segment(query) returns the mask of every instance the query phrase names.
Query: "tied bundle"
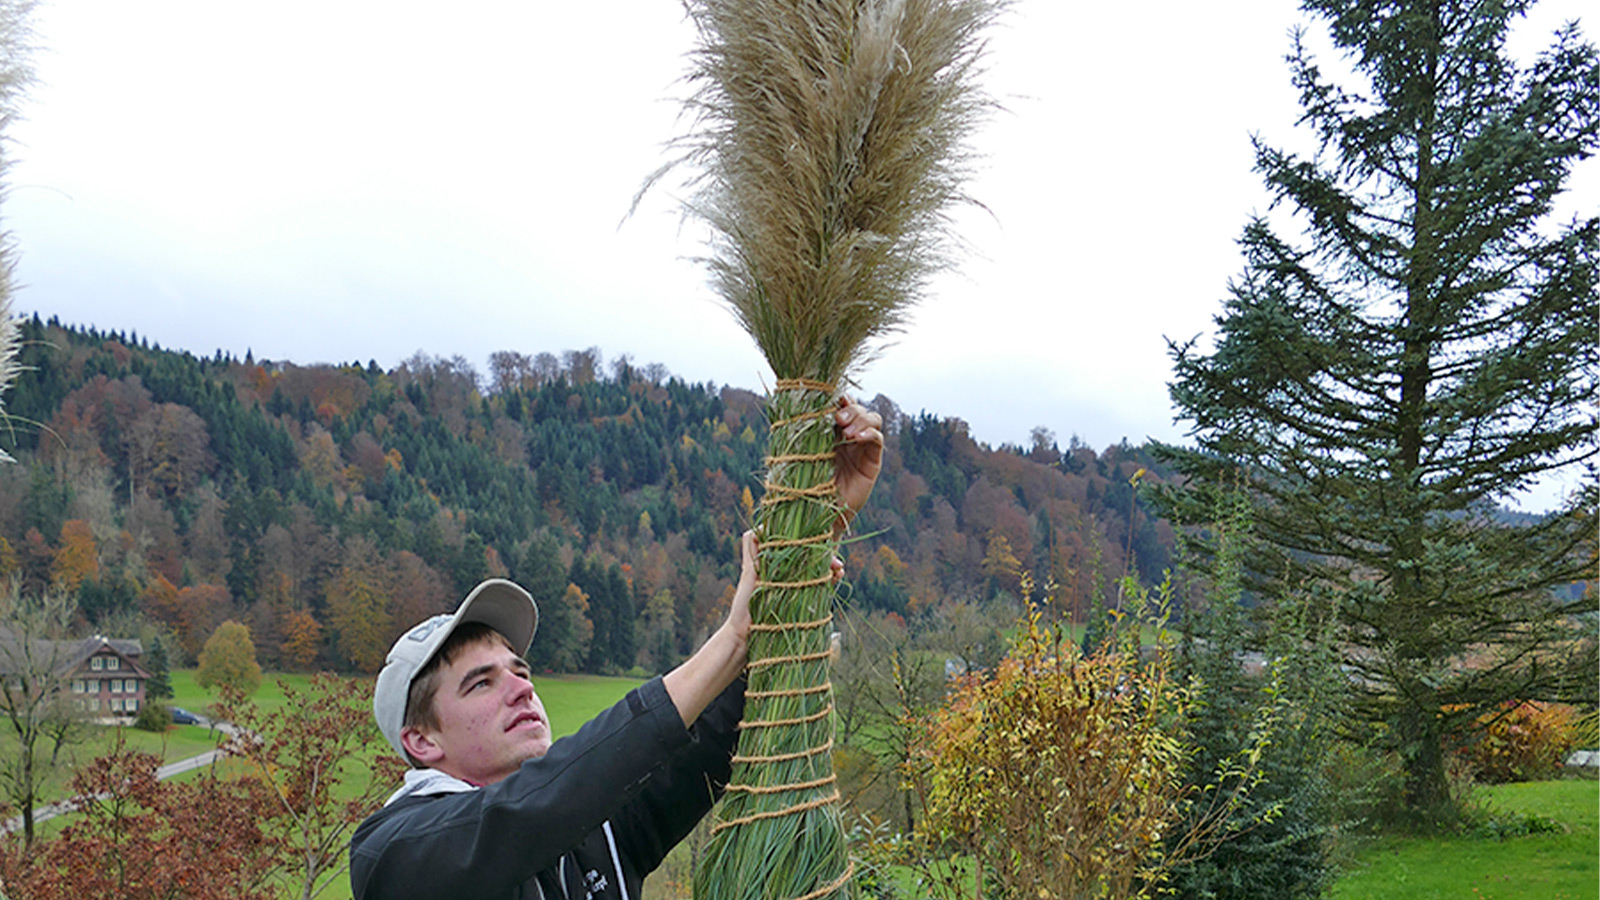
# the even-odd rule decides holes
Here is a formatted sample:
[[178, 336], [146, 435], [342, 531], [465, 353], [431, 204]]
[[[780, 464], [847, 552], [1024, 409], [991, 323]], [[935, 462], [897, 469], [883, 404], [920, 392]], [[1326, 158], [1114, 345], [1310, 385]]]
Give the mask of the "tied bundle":
[[712, 228], [711, 281], [762, 351], [777, 379], [766, 404], [770, 428], [764, 497], [755, 517], [760, 543], [745, 713], [733, 776], [694, 887], [698, 900], [810, 900], [850, 894], [851, 873], [832, 765], [832, 690], [828, 680], [832, 589], [829, 569], [846, 516], [834, 489], [834, 418], [841, 384], [874, 353], [868, 344], [900, 327], [931, 273], [949, 264], [949, 216], [971, 164], [964, 140], [992, 105], [974, 84], [985, 32], [1004, 0], [685, 0], [700, 37], [691, 73], [693, 129], [674, 143], [682, 155], [660, 173], [687, 162], [695, 169], [687, 210]]

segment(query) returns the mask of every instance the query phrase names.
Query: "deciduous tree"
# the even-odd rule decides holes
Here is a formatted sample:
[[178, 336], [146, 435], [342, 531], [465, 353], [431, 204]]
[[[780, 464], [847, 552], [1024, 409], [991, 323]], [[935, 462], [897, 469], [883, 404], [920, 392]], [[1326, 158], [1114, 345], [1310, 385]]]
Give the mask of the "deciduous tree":
[[230, 620], [221, 624], [206, 642], [198, 657], [197, 683], [206, 688], [228, 687], [247, 695], [252, 694], [261, 685], [261, 669], [256, 660], [255, 649], [246, 625]]
[[59, 592], [24, 595], [13, 581], [0, 590], [0, 682], [0, 719], [15, 741], [0, 760], [0, 795], [21, 813], [25, 848], [35, 840], [34, 809], [43, 780], [59, 761], [59, 752], [44, 754], [44, 741], [51, 733], [70, 734], [52, 726], [62, 718], [76, 714], [68, 702], [73, 645], [65, 640], [76, 610], [69, 597]]
[[327, 623], [332, 632], [334, 647], [340, 657], [360, 671], [375, 673], [380, 669], [393, 638], [394, 627], [388, 581], [380, 566], [376, 546], [364, 536], [355, 536], [346, 543], [345, 562], [327, 588]]
[[262, 831], [259, 818], [266, 799], [251, 780], [206, 778], [187, 783], [161, 782], [155, 777], [160, 758], [119, 745], [110, 753], [79, 769], [71, 783], [79, 811], [57, 837], [40, 843], [31, 858], [0, 852], [0, 877], [16, 896], [49, 900], [111, 896], [135, 900], [263, 900], [279, 896], [269, 879], [281, 859], [277, 846]]
[[[1166, 451], [1192, 484], [1223, 484], [1242, 477], [1256, 498], [1255, 523], [1264, 548], [1252, 560], [1257, 586], [1273, 598], [1312, 587], [1339, 599], [1347, 665], [1361, 687], [1356, 709], [1382, 730], [1404, 762], [1406, 804], [1424, 820], [1451, 807], [1444, 770], [1448, 745], [1479, 713], [1511, 697], [1540, 698], [1593, 687], [1595, 660], [1575, 658], [1573, 617], [1596, 609], [1593, 592], [1579, 601], [1556, 596], [1553, 587], [1593, 576], [1597, 490], [1591, 478], [1556, 511], [1530, 524], [1507, 523], [1494, 508], [1550, 472], [1576, 472], [1593, 457], [1600, 317], [1600, 218], [1551, 222], [1552, 202], [1600, 138], [1600, 62], [1571, 25], [1530, 65], [1518, 65], [1506, 50], [1507, 29], [1528, 5], [1310, 0], [1304, 8], [1326, 21], [1335, 46], [1354, 66], [1355, 85], [1334, 84], [1298, 39], [1291, 60], [1293, 78], [1323, 154], [1308, 160], [1257, 141], [1257, 168], [1278, 201], [1293, 206], [1307, 230], [1302, 245], [1285, 239], [1265, 219], [1250, 222], [1242, 239], [1246, 270], [1230, 287], [1214, 349], [1175, 344], [1173, 398], [1197, 445]], [[1189, 521], [1203, 521], [1205, 501], [1193, 498], [1175, 508]]]
[[301, 900], [311, 900], [343, 876], [348, 867], [348, 842], [353, 830], [401, 780], [404, 765], [388, 753], [371, 715], [370, 682], [317, 673], [304, 690], [283, 682], [285, 704], [269, 713], [245, 701], [239, 692], [227, 691], [219, 710], [221, 717], [240, 726], [226, 746], [226, 753], [245, 761], [262, 789], [263, 802], [256, 807], [258, 825], [280, 850], [276, 861]]
[[95, 538], [87, 522], [80, 519], [71, 519], [63, 523], [59, 544], [55, 551], [51, 572], [53, 586], [69, 595], [75, 593], [85, 580], [92, 580], [100, 574]]

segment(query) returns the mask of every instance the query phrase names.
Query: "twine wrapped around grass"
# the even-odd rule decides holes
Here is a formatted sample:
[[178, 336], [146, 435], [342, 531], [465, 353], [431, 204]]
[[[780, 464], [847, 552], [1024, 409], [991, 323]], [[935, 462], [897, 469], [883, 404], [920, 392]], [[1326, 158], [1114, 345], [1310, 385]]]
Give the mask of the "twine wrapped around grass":
[[682, 155], [654, 177], [684, 162], [696, 168], [688, 210], [712, 226], [711, 281], [759, 346], [778, 379], [768, 399], [770, 441], [764, 495], [755, 522], [760, 543], [745, 715], [732, 778], [694, 887], [698, 900], [812, 900], [849, 894], [851, 873], [832, 766], [833, 692], [828, 680], [832, 560], [842, 511], [834, 484], [834, 411], [842, 382], [873, 355], [868, 343], [897, 329], [931, 273], [949, 263], [948, 212], [970, 167], [963, 141], [991, 105], [974, 86], [982, 33], [1006, 0], [684, 0], [700, 36], [690, 80], [699, 89], [688, 103], [696, 128], [675, 143]]

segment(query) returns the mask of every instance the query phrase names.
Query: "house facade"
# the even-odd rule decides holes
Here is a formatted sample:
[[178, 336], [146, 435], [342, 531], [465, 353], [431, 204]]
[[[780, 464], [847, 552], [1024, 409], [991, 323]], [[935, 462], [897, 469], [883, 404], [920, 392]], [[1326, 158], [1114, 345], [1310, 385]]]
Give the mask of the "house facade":
[[98, 635], [78, 643], [67, 657], [68, 677], [74, 705], [92, 719], [115, 722], [128, 722], [135, 718], [145, 702], [145, 686], [151, 675], [138, 664], [143, 649], [137, 640], [113, 640]]

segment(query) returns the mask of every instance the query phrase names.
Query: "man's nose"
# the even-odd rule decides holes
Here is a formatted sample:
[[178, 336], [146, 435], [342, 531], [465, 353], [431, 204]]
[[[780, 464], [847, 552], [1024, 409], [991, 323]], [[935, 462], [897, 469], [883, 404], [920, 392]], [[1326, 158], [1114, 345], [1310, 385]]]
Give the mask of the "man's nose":
[[507, 703], [516, 704], [520, 703], [533, 694], [533, 687], [530, 680], [520, 675], [513, 674], [507, 681], [509, 687], [508, 692]]

